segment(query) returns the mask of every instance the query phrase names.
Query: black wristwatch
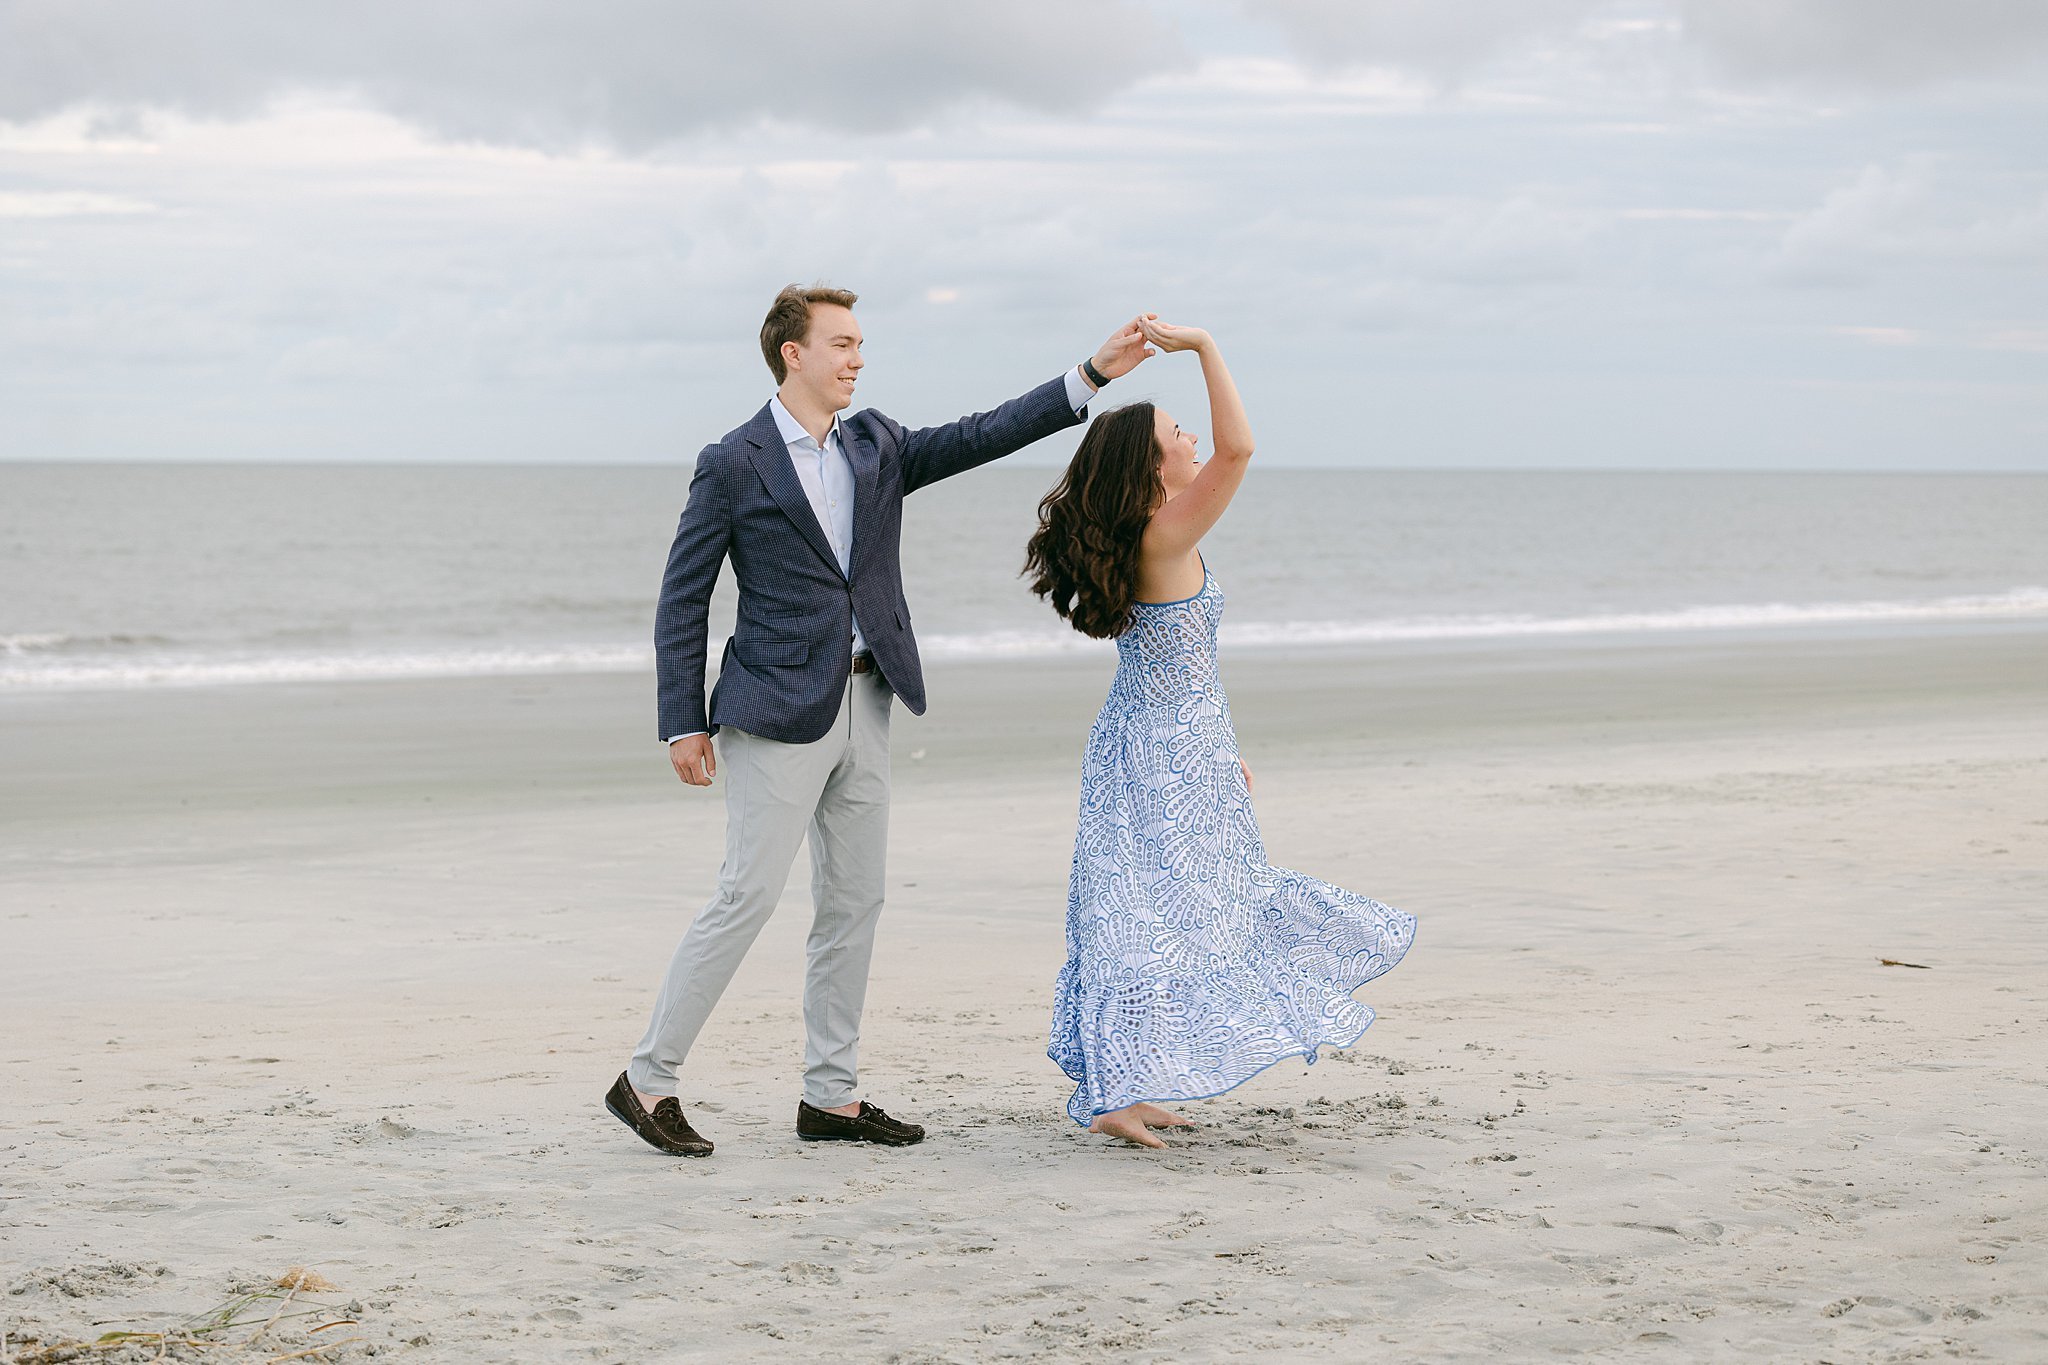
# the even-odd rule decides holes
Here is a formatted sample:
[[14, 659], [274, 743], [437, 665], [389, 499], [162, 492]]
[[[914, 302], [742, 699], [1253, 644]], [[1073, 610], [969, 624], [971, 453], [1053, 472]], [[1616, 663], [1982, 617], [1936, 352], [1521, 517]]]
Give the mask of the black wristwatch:
[[1103, 375], [1093, 364], [1092, 358], [1081, 361], [1081, 368], [1085, 378], [1095, 387], [1099, 389], [1105, 386], [1110, 382], [1109, 378]]

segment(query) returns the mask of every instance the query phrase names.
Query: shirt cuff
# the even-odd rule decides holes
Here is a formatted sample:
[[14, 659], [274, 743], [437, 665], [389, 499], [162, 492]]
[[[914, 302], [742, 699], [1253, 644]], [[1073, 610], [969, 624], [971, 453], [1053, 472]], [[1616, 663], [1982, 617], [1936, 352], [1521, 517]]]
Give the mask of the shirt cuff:
[[672, 744], [682, 739], [705, 734], [708, 732], [700, 730], [701, 731], [688, 732], [670, 737], [665, 743]]
[[1082, 414], [1097, 391], [1090, 386], [1078, 365], [1065, 374], [1065, 387], [1070, 406], [1077, 415]]

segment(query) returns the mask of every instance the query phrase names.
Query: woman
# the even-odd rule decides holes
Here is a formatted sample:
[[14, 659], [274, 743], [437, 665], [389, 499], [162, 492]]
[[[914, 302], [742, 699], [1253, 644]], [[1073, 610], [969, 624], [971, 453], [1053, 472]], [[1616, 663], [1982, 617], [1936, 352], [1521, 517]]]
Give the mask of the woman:
[[1206, 332], [1142, 319], [1146, 341], [1163, 352], [1195, 351], [1206, 381], [1216, 450], [1206, 464], [1195, 460], [1196, 438], [1146, 402], [1098, 416], [1059, 484], [1043, 499], [1025, 566], [1032, 588], [1083, 634], [1118, 640], [1120, 667], [1087, 743], [1067, 920], [1068, 959], [1059, 977], [1049, 1054], [1077, 1084], [1067, 1112], [1092, 1131], [1150, 1147], [1166, 1146], [1150, 1129], [1194, 1126], [1158, 1103], [1219, 1095], [1279, 1060], [1356, 1042], [1375, 1016], [1350, 993], [1398, 963], [1412, 942], [1414, 918], [1375, 901], [1267, 863], [1217, 667], [1216, 634], [1224, 599], [1198, 548], [1242, 483], [1254, 445], [1241, 401], [1215, 343]]

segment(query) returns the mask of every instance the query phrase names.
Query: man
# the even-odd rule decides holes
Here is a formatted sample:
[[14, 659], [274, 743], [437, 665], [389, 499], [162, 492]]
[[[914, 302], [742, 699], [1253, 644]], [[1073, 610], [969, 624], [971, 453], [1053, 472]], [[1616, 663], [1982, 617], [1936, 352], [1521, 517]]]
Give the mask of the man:
[[[901, 581], [899, 553], [902, 496], [1084, 421], [1092, 393], [1151, 355], [1135, 319], [1107, 339], [1090, 360], [992, 411], [913, 431], [870, 409], [842, 421], [863, 363], [851, 291], [790, 286], [780, 291], [761, 330], [762, 350], [779, 390], [754, 419], [701, 451], [665, 572], [655, 627], [661, 733], [678, 776], [692, 786], [710, 786], [722, 761], [726, 774], [727, 841], [716, 892], [678, 944], [640, 1048], [605, 1098], [607, 1108], [658, 1150], [704, 1156], [714, 1147], [689, 1124], [676, 1097], [680, 1066], [742, 958], [775, 907], [807, 829], [812, 853], [814, 911], [803, 996], [808, 1049], [796, 1127], [799, 1138], [913, 1145], [925, 1132], [857, 1097], [856, 1051], [875, 926], [883, 903], [889, 791], [888, 718], [895, 697], [919, 715], [925, 710], [924, 684]], [[737, 618], [707, 710], [704, 695], [708, 601], [726, 558], [739, 581]]]

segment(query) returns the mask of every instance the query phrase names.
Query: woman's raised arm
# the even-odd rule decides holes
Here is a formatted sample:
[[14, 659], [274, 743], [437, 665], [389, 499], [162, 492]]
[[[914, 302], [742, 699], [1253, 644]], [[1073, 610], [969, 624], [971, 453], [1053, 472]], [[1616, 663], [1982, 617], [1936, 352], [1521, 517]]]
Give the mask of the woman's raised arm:
[[1189, 554], [1221, 517], [1242, 481], [1254, 448], [1251, 430], [1238, 390], [1212, 337], [1206, 331], [1141, 319], [1140, 325], [1148, 342], [1162, 351], [1196, 350], [1203, 370], [1211, 416], [1213, 451], [1192, 483], [1157, 511], [1144, 532], [1144, 549], [1147, 556], [1168, 559]]

